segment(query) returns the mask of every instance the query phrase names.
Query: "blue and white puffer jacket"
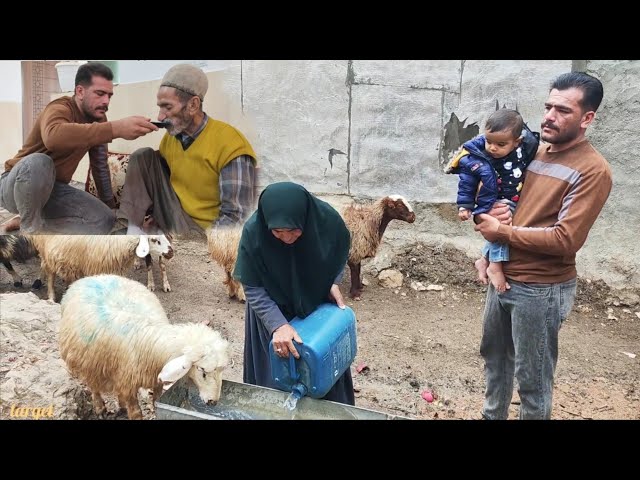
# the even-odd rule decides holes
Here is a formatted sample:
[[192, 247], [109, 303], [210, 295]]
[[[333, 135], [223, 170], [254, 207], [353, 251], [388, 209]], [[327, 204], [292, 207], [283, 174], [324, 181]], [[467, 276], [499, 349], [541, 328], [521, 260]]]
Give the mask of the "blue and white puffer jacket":
[[471, 210], [473, 215], [488, 212], [498, 199], [507, 199], [517, 203], [524, 178], [525, 171], [537, 151], [539, 143], [539, 133], [532, 132], [526, 125], [522, 132], [523, 140], [520, 146], [504, 158], [500, 159], [493, 159], [485, 150], [485, 135], [480, 135], [463, 144], [463, 148], [454, 156], [445, 169], [445, 173], [459, 174], [457, 205]]

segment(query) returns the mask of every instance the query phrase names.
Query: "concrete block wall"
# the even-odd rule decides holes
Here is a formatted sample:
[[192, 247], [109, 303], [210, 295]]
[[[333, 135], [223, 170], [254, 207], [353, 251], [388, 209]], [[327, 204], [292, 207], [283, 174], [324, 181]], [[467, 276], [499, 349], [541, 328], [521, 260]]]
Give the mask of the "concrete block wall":
[[[354, 199], [369, 199], [392, 193], [406, 196], [417, 210], [417, 222], [410, 226], [391, 224], [384, 238], [399, 244], [418, 241], [452, 243], [472, 255], [477, 255], [483, 242], [468, 223], [458, 222], [455, 211], [457, 176], [442, 174], [443, 163], [462, 140], [482, 130], [486, 118], [498, 107], [517, 107], [533, 130], [539, 130], [550, 81], [560, 73], [579, 68], [603, 80], [606, 97], [588, 134], [595, 145], [610, 162], [614, 176], [614, 190], [578, 258], [579, 273], [617, 287], [640, 287], [640, 260], [633, 250], [640, 214], [640, 154], [640, 61], [572, 60], [260, 60], [230, 61], [227, 70], [207, 73], [210, 85], [203, 107], [213, 117], [233, 124], [249, 138], [261, 160], [260, 185], [288, 179], [303, 184], [312, 192], [329, 196], [336, 205]], [[110, 119], [139, 114], [157, 117], [156, 96], [159, 81], [117, 85], [109, 113]], [[128, 153], [141, 146], [158, 147], [163, 131], [131, 142], [118, 139], [110, 145], [110, 150]], [[78, 180], [85, 181], [87, 166], [77, 172]]]
[[261, 181], [263, 185], [285, 179], [304, 184], [312, 191], [338, 194], [348, 194], [348, 155], [337, 154], [330, 156], [330, 149], [348, 153], [350, 97], [347, 83], [348, 61], [243, 61], [243, 111], [252, 118], [258, 132], [255, 146], [262, 160]]
[[640, 121], [640, 61], [625, 61], [587, 60], [585, 70], [603, 81], [605, 95], [590, 134], [591, 141], [609, 162], [613, 173], [614, 185], [609, 198], [585, 246], [577, 255], [578, 265], [584, 265], [584, 270], [596, 277], [605, 279], [611, 285], [640, 287], [640, 260], [636, 252], [640, 229]]
[[284, 180], [297, 181], [315, 193], [351, 196], [357, 198], [373, 198], [392, 193], [405, 195], [419, 212], [418, 221], [411, 228], [398, 227], [389, 231], [389, 240], [398, 242], [433, 241], [452, 243], [475, 256], [482, 243], [471, 227], [458, 221], [454, 209], [457, 177], [443, 174], [442, 167], [450, 153], [445, 133], [453, 114], [462, 123], [455, 135], [470, 134], [481, 130], [487, 117], [498, 107], [518, 108], [531, 129], [538, 131], [551, 79], [576, 67], [596, 75], [605, 84], [605, 99], [589, 135], [595, 145], [612, 164], [615, 185], [610, 200], [578, 257], [579, 274], [596, 279], [601, 278], [616, 287], [640, 287], [640, 260], [630, 253], [633, 227], [639, 221], [640, 201], [632, 192], [640, 193], [640, 161], [637, 154], [639, 127], [640, 61], [512, 60], [479, 60], [291, 61], [242, 61], [240, 82], [242, 111], [255, 127], [254, 145], [263, 161], [261, 184]]
[[[532, 128], [539, 126], [549, 81], [558, 74], [571, 69], [572, 61], [470, 61], [460, 60], [416, 61], [391, 60], [383, 61], [315, 61], [242, 61], [242, 90], [243, 113], [252, 118], [258, 133], [257, 144], [264, 161], [263, 179], [266, 183], [286, 178], [300, 182], [317, 192], [374, 197], [393, 191], [422, 202], [450, 202], [457, 180], [441, 173], [444, 158], [440, 151], [444, 127], [453, 112], [462, 120], [481, 126], [496, 104], [519, 108]], [[331, 148], [345, 154], [329, 155]]]

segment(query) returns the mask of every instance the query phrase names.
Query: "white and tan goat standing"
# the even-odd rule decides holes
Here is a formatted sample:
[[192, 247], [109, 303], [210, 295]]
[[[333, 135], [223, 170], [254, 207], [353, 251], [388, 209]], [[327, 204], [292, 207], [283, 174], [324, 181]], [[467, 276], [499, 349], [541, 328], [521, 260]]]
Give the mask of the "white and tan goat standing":
[[228, 342], [221, 337], [220, 333], [200, 323], [186, 323], [171, 325], [157, 297], [140, 283], [117, 275], [98, 275], [83, 278], [73, 283], [62, 298], [59, 334], [60, 353], [71, 374], [81, 380], [90, 388], [96, 414], [103, 415], [106, 409], [102, 394], [113, 393], [117, 395], [120, 408], [126, 408], [130, 419], [143, 419], [137, 396], [139, 388], [152, 389], [154, 400], [180, 378], [187, 376], [197, 386], [201, 399], [206, 403], [215, 403], [221, 398], [222, 372], [228, 363]]
[[368, 204], [352, 204], [345, 207], [342, 211], [342, 216], [351, 234], [351, 244], [348, 261], [351, 274], [350, 296], [356, 300], [360, 300], [364, 286], [361, 277], [361, 261], [375, 256], [385, 231], [390, 221], [395, 219], [411, 223], [415, 222], [415, 213], [406, 199], [399, 195], [390, 195]]
[[[152, 254], [150, 253], [143, 257], [147, 275], [147, 288], [151, 291], [155, 291], [155, 284], [153, 272], [153, 263]], [[171, 287], [168, 280], [165, 256], [161, 254], [158, 258], [158, 266], [161, 274], [162, 286], [162, 290], [165, 292], [171, 292]], [[168, 241], [172, 246], [172, 250], [175, 254], [174, 241], [172, 236], [168, 233], [164, 234], [157, 226], [152, 233], [147, 230], [144, 231], [152, 235], [164, 235]], [[136, 256], [134, 262], [134, 269], [138, 270], [142, 268], [142, 258]]]

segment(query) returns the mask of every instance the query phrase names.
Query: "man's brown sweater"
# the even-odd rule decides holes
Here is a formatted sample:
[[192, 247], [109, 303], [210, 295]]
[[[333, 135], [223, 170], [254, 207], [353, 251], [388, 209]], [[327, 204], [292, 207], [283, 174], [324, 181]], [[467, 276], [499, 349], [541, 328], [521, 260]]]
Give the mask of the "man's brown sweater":
[[88, 151], [92, 147], [108, 143], [113, 140], [112, 126], [110, 122], [95, 122], [86, 118], [77, 106], [74, 98], [66, 96], [50, 102], [39, 116], [24, 145], [15, 157], [5, 162], [5, 171], [10, 171], [21, 159], [30, 154], [37, 153], [43, 153], [49, 155], [53, 160], [56, 172], [56, 180], [65, 183], [69, 183], [80, 161]]
[[567, 150], [559, 152], [549, 152], [549, 144], [541, 143], [535, 158], [528, 167], [521, 196], [513, 220], [513, 226], [500, 225], [498, 242], [510, 244], [510, 261], [505, 263], [503, 269], [506, 276], [516, 281], [536, 283], [561, 283], [576, 277], [575, 254], [585, 243], [588, 234], [607, 200], [612, 187], [612, 177], [610, 168], [603, 156], [585, 139]]

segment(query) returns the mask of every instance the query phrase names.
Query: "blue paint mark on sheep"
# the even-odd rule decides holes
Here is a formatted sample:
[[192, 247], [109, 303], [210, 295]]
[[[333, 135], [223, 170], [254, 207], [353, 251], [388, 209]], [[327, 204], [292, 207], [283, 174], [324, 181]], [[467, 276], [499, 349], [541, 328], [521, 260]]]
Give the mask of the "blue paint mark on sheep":
[[85, 305], [93, 305], [95, 309], [95, 323], [92, 329], [80, 331], [80, 337], [88, 344], [94, 342], [100, 330], [124, 336], [139, 328], [135, 321], [129, 321], [116, 328], [112, 321], [114, 315], [120, 311], [125, 311], [130, 314], [139, 314], [145, 311], [144, 305], [137, 302], [129, 302], [118, 276], [104, 276], [102, 277], [89, 277], [82, 280], [76, 287], [82, 287], [78, 294]]

